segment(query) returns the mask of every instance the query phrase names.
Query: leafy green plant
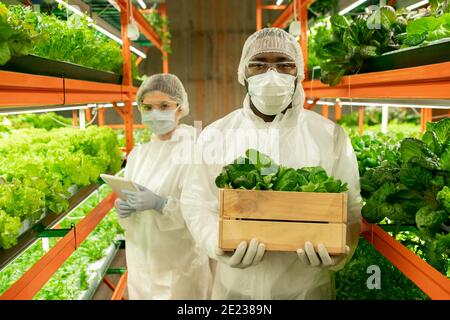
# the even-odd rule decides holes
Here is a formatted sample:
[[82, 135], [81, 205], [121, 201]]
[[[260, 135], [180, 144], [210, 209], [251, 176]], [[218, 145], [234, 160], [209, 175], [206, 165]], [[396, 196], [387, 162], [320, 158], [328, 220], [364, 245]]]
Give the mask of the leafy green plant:
[[[347, 263], [343, 269], [336, 273], [336, 300], [423, 300], [429, 298], [404, 275], [383, 256], [368, 242], [363, 238], [361, 238], [351, 261]], [[374, 288], [370, 289], [367, 285], [369, 276], [368, 267], [375, 266], [379, 268], [381, 274], [380, 281], [380, 288]]]
[[[39, 56], [55, 60], [71, 62], [101, 70], [122, 74], [122, 55], [121, 48], [119, 44], [96, 31], [90, 27], [87, 19], [75, 15], [71, 15], [66, 22], [54, 16], [48, 15], [41, 15], [36, 28], [41, 30], [42, 40], [36, 43], [33, 53]], [[37, 14], [31, 11], [26, 14]]]
[[409, 22], [405, 34], [400, 36], [405, 40], [401, 41], [403, 47], [407, 47], [421, 45], [427, 45], [429, 42], [446, 38], [450, 38], [450, 12], [439, 17], [431, 16], [419, 18], [416, 20]]
[[[133, 137], [135, 144], [142, 144], [150, 141], [151, 139], [151, 132], [148, 127], [144, 127], [146, 128], [134, 128], [133, 131]], [[125, 130], [123, 129], [115, 129], [116, 134], [117, 133], [120, 148], [121, 147], [125, 147], [126, 145], [126, 139]]]
[[57, 213], [61, 213], [68, 208], [70, 195], [69, 190], [75, 186], [79, 188], [96, 182], [101, 173], [118, 171], [122, 162], [116, 135], [111, 128], [91, 126], [84, 130], [79, 130], [71, 128], [60, 128], [51, 130], [31, 128], [14, 130], [0, 139], [0, 247], [8, 248], [14, 245], [22, 224], [26, 220], [33, 224], [49, 211]]
[[48, 130], [70, 126], [72, 126], [72, 120], [68, 118], [63, 117], [53, 112], [48, 112], [41, 114], [23, 114], [15, 116], [16, 117], [5, 118], [5, 122], [8, 122], [11, 129], [36, 128], [40, 128]]
[[319, 17], [323, 17], [327, 15], [331, 15], [337, 13], [338, 9], [338, 4], [339, 4], [338, 0], [323, 0], [321, 1], [315, 1], [308, 9], [314, 16]]
[[321, 66], [321, 81], [332, 86], [338, 84], [342, 76], [346, 74], [354, 74], [359, 72], [365, 60], [377, 57], [385, 53], [402, 48], [420, 45], [426, 45], [433, 41], [450, 37], [450, 17], [447, 0], [434, 0], [427, 14], [418, 14], [402, 9], [395, 11], [391, 6], [383, 6], [377, 11], [367, 11], [352, 18], [348, 15], [344, 16], [334, 15], [329, 19], [329, 24], [323, 25], [323, 20], [318, 20], [310, 29], [310, 35], [308, 39], [309, 47], [309, 55], [311, 59], [308, 63], [310, 69], [315, 66]]
[[450, 187], [446, 186], [442, 189], [442, 190], [437, 193], [437, 197], [436, 198], [445, 209], [448, 212], [450, 212]]
[[[314, 24], [309, 28], [308, 41], [308, 69], [311, 70], [315, 67], [320, 65], [320, 61], [317, 56], [317, 52], [318, 53], [322, 45], [328, 41], [331, 36], [331, 26], [329, 18], [322, 18], [316, 20]], [[319, 1], [314, 3], [321, 3]]]
[[[88, 267], [90, 264], [104, 257], [105, 251], [113, 242], [117, 235], [124, 234], [118, 222], [116, 211], [112, 209], [94, 230], [57, 272], [38, 293], [34, 298], [47, 300], [56, 299], [60, 300], [65, 299], [77, 299], [83, 290], [87, 290], [89, 286], [88, 280], [94, 270]], [[13, 262], [0, 271], [0, 295], [5, 291], [45, 254], [41, 240], [39, 240], [24, 252]], [[79, 207], [73, 211], [60, 222], [60, 228], [70, 228], [72, 223], [76, 224], [90, 212], [112, 190], [106, 185], [95, 192]], [[52, 248], [57, 242], [57, 238], [49, 238], [49, 248]]]
[[[53, 276], [34, 298], [36, 300], [73, 300], [78, 298], [82, 291], [87, 290], [89, 286], [88, 280], [90, 276], [95, 270], [90, 269], [89, 265], [105, 257], [106, 249], [113, 244], [114, 240], [119, 234], [124, 234], [118, 222], [117, 214], [113, 208], [97, 226], [89, 236], [77, 249], [71, 256]], [[86, 211], [89, 212], [99, 202], [94, 199], [92, 203]], [[66, 219], [60, 227], [69, 227], [71, 220]], [[77, 218], [81, 219], [85, 215]]]
[[347, 191], [347, 184], [328, 176], [324, 169], [320, 167], [306, 167], [299, 169], [288, 168], [277, 164], [268, 156], [254, 149], [248, 149], [246, 152], [246, 157], [241, 157], [237, 159], [232, 163], [224, 167], [222, 171], [215, 181], [217, 188], [231, 188], [236, 189], [259, 190], [292, 191], [313, 192], [328, 192], [337, 193]]
[[[392, 108], [389, 111], [389, 125], [394, 124], [402, 124], [409, 123], [418, 125], [420, 122], [420, 115], [412, 109], [406, 108]], [[382, 115], [381, 108], [377, 107], [366, 107], [364, 112], [364, 116], [363, 123], [368, 126], [373, 126], [381, 124], [382, 120]], [[341, 118], [336, 122], [339, 124], [348, 127], [352, 126], [357, 127], [359, 124], [359, 112], [355, 111], [347, 114], [343, 114]]]
[[403, 32], [406, 27], [406, 22], [397, 17], [393, 8], [388, 6], [382, 6], [379, 11], [367, 14], [362, 14], [353, 19], [347, 16], [334, 15], [330, 18], [331, 32], [327, 39], [321, 39], [322, 42], [316, 51], [316, 56], [320, 60], [321, 74], [321, 81], [327, 84], [336, 85], [344, 74], [358, 73], [365, 59], [376, 57], [382, 53], [394, 50], [399, 48], [394, 36], [398, 33]]
[[415, 138], [405, 138], [393, 150], [394, 156], [384, 160], [379, 166], [367, 169], [361, 179], [361, 194], [366, 198], [366, 202], [362, 209], [362, 215], [369, 223], [378, 223], [386, 220], [399, 225], [411, 225], [417, 228], [419, 236], [424, 242], [424, 258], [445, 274], [449, 259], [448, 248], [437, 252], [447, 241], [450, 222], [450, 213], [448, 206], [448, 188], [450, 184], [450, 117], [435, 123], [427, 123], [427, 131], [420, 140]]
[[[56, 16], [37, 13], [28, 7], [17, 5], [6, 7], [0, 4], [0, 53], [0, 65], [7, 63], [10, 58], [17, 55], [32, 54], [54, 60], [73, 63], [100, 70], [122, 74], [122, 51], [120, 45], [94, 29], [86, 17], [81, 17], [74, 14], [70, 15], [67, 20], [62, 20]], [[132, 55], [133, 76], [137, 78], [138, 72], [135, 63], [136, 57]]]
[[28, 19], [23, 19], [18, 25], [18, 20], [10, 14], [10, 12], [4, 4], [0, 3], [0, 66], [5, 64], [14, 56], [25, 55], [32, 52], [33, 44], [38, 37], [38, 35], [33, 26]]
[[379, 133], [370, 133], [360, 136], [357, 133], [351, 134], [351, 139], [358, 163], [360, 175], [363, 176], [368, 169], [380, 166], [383, 161], [396, 161], [398, 155], [396, 151], [397, 144], [400, 140], [398, 136], [394, 137], [377, 132]]
[[10, 264], [0, 271], [0, 294], [2, 294], [16, 281], [30, 268], [45, 254], [42, 244], [42, 240], [39, 240], [29, 248]]

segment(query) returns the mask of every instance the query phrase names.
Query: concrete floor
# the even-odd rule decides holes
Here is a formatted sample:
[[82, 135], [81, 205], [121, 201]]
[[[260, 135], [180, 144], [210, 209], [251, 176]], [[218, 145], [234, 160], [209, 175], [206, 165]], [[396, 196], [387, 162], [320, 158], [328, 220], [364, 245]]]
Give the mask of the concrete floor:
[[[101, 282], [94, 295], [92, 300], [110, 300], [112, 296], [113, 292], [104, 282]], [[126, 259], [125, 250], [121, 249], [117, 253], [110, 266], [112, 268], [126, 267]], [[111, 274], [113, 275], [107, 275], [108, 279], [115, 285], [119, 282], [120, 275]], [[214, 274], [217, 264], [216, 260], [209, 259], [210, 267]], [[129, 299], [127, 289], [126, 289], [124, 294], [124, 298], [128, 300]]]

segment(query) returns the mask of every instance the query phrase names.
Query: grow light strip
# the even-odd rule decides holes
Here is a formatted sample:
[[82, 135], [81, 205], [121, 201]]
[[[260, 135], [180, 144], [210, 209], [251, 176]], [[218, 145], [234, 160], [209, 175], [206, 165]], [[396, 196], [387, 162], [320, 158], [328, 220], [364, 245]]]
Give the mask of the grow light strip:
[[146, 9], [147, 7], [144, 1], [142, 0], [137, 0], [137, 1], [141, 7], [142, 9]]
[[[121, 39], [103, 28], [97, 25], [91, 17], [87, 17], [88, 22], [90, 22], [92, 27], [93, 27], [97, 30], [111, 39], [117, 42], [121, 45], [123, 44], [122, 39]], [[80, 16], [84, 16], [83, 12], [82, 12], [75, 7], [69, 4], [62, 0], [54, 0], [58, 3], [64, 6], [71, 11]], [[147, 57], [145, 53], [132, 46], [130, 46], [130, 50], [139, 56], [145, 59]]]
[[[113, 107], [113, 104], [99, 104], [98, 106], [100, 107], [109, 108]], [[120, 107], [121, 107], [125, 105], [123, 102], [120, 102], [115, 104]], [[137, 102], [133, 102], [132, 104], [133, 106], [137, 106], [138, 105]]]
[[72, 106], [70, 107], [65, 107], [57, 108], [59, 107], [44, 109], [36, 109], [38, 110], [33, 109], [17, 111], [13, 111], [9, 112], [10, 111], [4, 112], [0, 112], [0, 115], [14, 115], [32, 113], [41, 113], [57, 111], [77, 110], [85, 109], [87, 107], [85, 106]]
[[345, 8], [339, 12], [339, 15], [343, 15], [349, 12], [360, 5], [367, 1], [368, 0], [359, 0], [357, 1]]
[[[42, 113], [59, 111], [63, 111], [78, 110], [92, 108], [96, 107], [107, 108], [112, 108], [114, 104], [90, 104], [88, 105], [73, 106], [63, 107], [58, 107], [42, 109], [30, 109], [18, 111], [9, 111], [1, 112], [0, 110], [0, 115], [16, 115], [20, 114], [37, 113]], [[125, 105], [123, 102], [120, 102], [116, 104], [117, 106], [121, 107]], [[137, 102], [133, 102], [132, 104], [133, 106], [137, 106]]]
[[406, 9], [411, 10], [413, 10], [422, 6], [429, 3], [429, 1], [427, 0], [423, 0], [407, 7], [406, 8]]
[[[94, 23], [91, 25], [100, 32], [122, 45], [122, 39], [121, 39], [108, 31], [99, 26]], [[132, 46], [130, 46], [130, 50], [136, 54], [144, 59], [147, 57], [145, 53]]]
[[[378, 102], [380, 103], [374, 102], [352, 102], [340, 101], [339, 104], [343, 106], [347, 105], [348, 106], [372, 106], [379, 107], [383, 106], [396, 107], [410, 108], [429, 109], [429, 108], [434, 109], [450, 109], [450, 106], [444, 106], [428, 105], [404, 104], [394, 103], [382, 102], [384, 103]], [[317, 101], [316, 105], [322, 105], [333, 106], [336, 104], [332, 102], [318, 101]], [[308, 104], [312, 104], [313, 100], [309, 99], [311, 100], [308, 100]]]

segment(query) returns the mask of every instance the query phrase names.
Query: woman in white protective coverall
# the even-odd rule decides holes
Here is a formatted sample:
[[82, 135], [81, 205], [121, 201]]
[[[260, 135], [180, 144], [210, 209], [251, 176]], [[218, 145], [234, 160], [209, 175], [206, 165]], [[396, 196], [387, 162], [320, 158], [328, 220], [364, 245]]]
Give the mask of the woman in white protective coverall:
[[[350, 258], [356, 247], [359, 235], [361, 201], [357, 161], [349, 138], [341, 127], [317, 113], [303, 109], [305, 97], [301, 82], [304, 78], [304, 63], [299, 43], [283, 29], [267, 28], [250, 35], [244, 46], [238, 71], [239, 82], [246, 87], [248, 93], [243, 102], [243, 106], [205, 128], [198, 139], [197, 150], [198, 162], [190, 167], [190, 184], [185, 185], [181, 196], [182, 208], [186, 223], [196, 241], [210, 257], [218, 261], [212, 292], [212, 299], [331, 299], [335, 298], [333, 271], [339, 270]], [[244, 155], [248, 148], [256, 149], [268, 155], [278, 163], [289, 167], [322, 166], [329, 175], [348, 183], [348, 215], [347, 254], [330, 255], [323, 244], [313, 244], [309, 241], [295, 252], [265, 252], [265, 246], [256, 239], [241, 243], [233, 253], [226, 253], [218, 248], [218, 215], [219, 191], [215, 184], [215, 179], [225, 165]]]
[[135, 192], [124, 191], [127, 195], [127, 200], [117, 199], [115, 205], [120, 217], [119, 221], [125, 232], [128, 275], [128, 290], [130, 299], [209, 299], [211, 283], [211, 276], [208, 257], [197, 250], [195, 243], [185, 224], [180, 207], [180, 197], [183, 183], [187, 173], [180, 152], [192, 149], [195, 132], [194, 127], [180, 124], [178, 120], [189, 113], [188, 97], [182, 84], [174, 74], [155, 74], [144, 81], [140, 87], [136, 98], [143, 122], [152, 132], [151, 142], [136, 146], [129, 155], [125, 171], [125, 177], [139, 185], [139, 191]]

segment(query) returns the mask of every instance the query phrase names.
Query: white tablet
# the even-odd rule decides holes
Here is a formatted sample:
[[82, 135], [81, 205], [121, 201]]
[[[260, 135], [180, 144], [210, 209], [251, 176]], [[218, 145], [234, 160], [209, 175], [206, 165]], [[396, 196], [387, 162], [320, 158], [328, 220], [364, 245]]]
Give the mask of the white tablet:
[[138, 187], [131, 181], [121, 177], [105, 174], [101, 174], [100, 176], [112, 189], [116, 194], [118, 198], [125, 200], [127, 200], [127, 196], [121, 191], [123, 190], [136, 191], [139, 191]]

